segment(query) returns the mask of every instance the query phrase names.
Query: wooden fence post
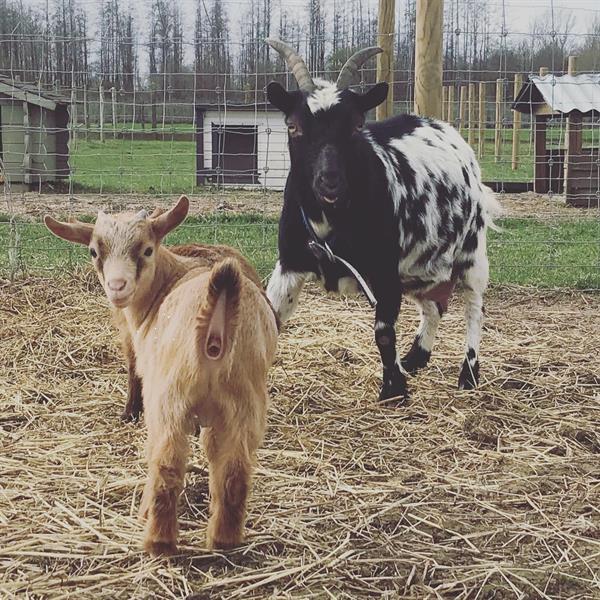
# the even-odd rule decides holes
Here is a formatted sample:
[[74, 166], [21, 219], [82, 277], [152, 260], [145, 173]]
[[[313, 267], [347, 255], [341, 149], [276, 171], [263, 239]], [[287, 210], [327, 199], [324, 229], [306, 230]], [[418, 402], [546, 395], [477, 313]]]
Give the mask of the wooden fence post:
[[[512, 151], [512, 169], [513, 171], [518, 169], [519, 157], [520, 132], [521, 128], [521, 114], [519, 111], [513, 110], [513, 128]], [[516, 72], [514, 80], [514, 98], [516, 98], [522, 86], [523, 80], [522, 74]]]
[[393, 103], [394, 75], [393, 71], [394, 59], [394, 37], [395, 15], [395, 0], [379, 0], [378, 27], [378, 44], [384, 51], [377, 56], [377, 82], [386, 81], [389, 85], [389, 91], [386, 100], [376, 108], [376, 117], [378, 121], [393, 116]]
[[152, 130], [154, 134], [155, 139], [158, 139], [157, 126], [157, 116], [155, 100], [155, 91], [151, 90], [150, 96], [151, 108], [151, 112]]
[[[567, 123], [565, 135], [565, 141], [564, 180], [564, 191], [567, 203], [572, 203], [576, 194], [575, 189], [575, 178], [573, 175], [573, 168], [576, 156], [580, 155], [582, 150], [583, 138], [582, 117], [578, 111], [573, 111], [567, 115]], [[577, 56], [569, 56], [568, 61], [568, 76], [576, 76], [576, 66]]]
[[448, 89], [448, 100], [447, 121], [449, 124], [454, 125], [454, 85], [451, 84]]
[[117, 138], [117, 115], [116, 110], [117, 106], [116, 97], [116, 88], [113, 86], [111, 89], [112, 112], [113, 134], [113, 138]]
[[465, 85], [460, 85], [459, 92], [460, 92], [459, 99], [459, 131], [463, 133], [468, 124], [467, 121], [467, 95], [468, 87]]
[[99, 119], [100, 141], [104, 143], [104, 91], [101, 83], [99, 86]]
[[88, 137], [89, 122], [88, 119], [88, 103], [87, 88], [87, 84], [84, 84], [83, 89], [83, 117], [85, 132], [85, 138], [87, 141]]
[[474, 83], [470, 83], [468, 87], [468, 116], [469, 123], [468, 130], [468, 143], [473, 149], [475, 145], [476, 113], [476, 87]]
[[70, 143], [74, 146], [71, 148], [75, 150], [77, 138], [77, 107], [76, 100], [77, 102], [75, 86], [71, 88], [70, 108], [70, 130], [71, 138]]
[[447, 115], [448, 98], [448, 94], [449, 86], [443, 86], [442, 91], [442, 119], [445, 119]]
[[443, 11], [444, 5], [443, 0], [417, 0], [416, 7], [415, 50], [415, 91], [414, 112], [420, 115], [438, 118], [442, 118], [442, 57]]
[[486, 82], [482, 81], [479, 84], [479, 110], [478, 155], [480, 159], [484, 156], [485, 146], [486, 111]]
[[500, 78], [496, 79], [495, 120], [495, 163], [500, 162], [502, 147], [502, 112], [503, 102], [504, 80]]

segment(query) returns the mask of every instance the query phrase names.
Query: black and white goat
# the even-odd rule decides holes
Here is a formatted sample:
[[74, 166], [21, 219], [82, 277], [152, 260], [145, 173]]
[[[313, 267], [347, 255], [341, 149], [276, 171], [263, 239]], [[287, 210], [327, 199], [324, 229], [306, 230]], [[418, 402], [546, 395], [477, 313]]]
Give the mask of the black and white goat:
[[[472, 150], [456, 130], [444, 122], [405, 114], [365, 125], [365, 113], [385, 100], [389, 85], [380, 82], [363, 95], [349, 90], [364, 62], [382, 50], [371, 47], [358, 52], [344, 65], [336, 84], [312, 79], [304, 62], [290, 47], [278, 40], [266, 40], [284, 58], [298, 81], [299, 90], [290, 92], [274, 81], [267, 87], [268, 100], [285, 114], [288, 130], [291, 167], [286, 186], [279, 231], [279, 258], [268, 285], [267, 294], [282, 321], [288, 319], [296, 306], [302, 286], [308, 279], [319, 279], [328, 291], [357, 292], [357, 283], [343, 264], [310, 246], [313, 234], [328, 244], [335, 254], [352, 264], [369, 283], [376, 300], [375, 337], [383, 365], [382, 400], [407, 398], [406, 374], [427, 366], [437, 328], [456, 282], [464, 286], [466, 326], [466, 352], [459, 378], [459, 388], [472, 389], [479, 380], [478, 356], [482, 324], [484, 292], [488, 283], [488, 262], [486, 252], [486, 230], [499, 208], [490, 190], [482, 185], [480, 170]], [[397, 362], [395, 326], [403, 295], [413, 299], [421, 311], [421, 321], [412, 346], [401, 362]]]

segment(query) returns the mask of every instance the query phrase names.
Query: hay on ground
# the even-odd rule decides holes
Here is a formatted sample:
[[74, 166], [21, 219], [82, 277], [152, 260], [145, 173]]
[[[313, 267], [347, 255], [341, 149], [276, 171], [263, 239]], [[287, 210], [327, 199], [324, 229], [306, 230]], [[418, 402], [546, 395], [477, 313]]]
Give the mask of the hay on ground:
[[[598, 358], [600, 326], [598, 295], [511, 288], [491, 290], [486, 303], [487, 319], [482, 348], [482, 387], [473, 393], [455, 390], [463, 344], [462, 308], [456, 300], [443, 323], [430, 368], [410, 381], [413, 397], [407, 407], [391, 409], [376, 404], [380, 367], [372, 335], [372, 314], [362, 301], [330, 299], [311, 289], [305, 294], [299, 312], [281, 336], [279, 354], [270, 382], [272, 400], [267, 437], [262, 448], [249, 510], [247, 543], [233, 552], [217, 553], [204, 550], [207, 515], [207, 462], [196, 439], [181, 505], [180, 557], [151, 560], [140, 551], [142, 529], [135, 516], [145, 474], [143, 459], [144, 426], [119, 422], [127, 379], [108, 320], [106, 302], [91, 277], [35, 279], [0, 286], [0, 597], [5, 598], [213, 598], [291, 597], [348, 598], [598, 598], [600, 586], [600, 408]], [[401, 347], [409, 346], [416, 321], [415, 310], [406, 307], [398, 329]]]

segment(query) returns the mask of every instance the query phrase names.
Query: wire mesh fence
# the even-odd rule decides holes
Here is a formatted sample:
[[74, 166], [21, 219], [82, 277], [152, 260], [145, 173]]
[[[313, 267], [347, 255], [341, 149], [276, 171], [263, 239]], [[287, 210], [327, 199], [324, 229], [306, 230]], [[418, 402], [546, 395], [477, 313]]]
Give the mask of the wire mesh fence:
[[[285, 3], [229, 1], [200, 2], [194, 7], [155, 0], [137, 15], [108, 1], [92, 19], [93, 6], [71, 0], [39, 14], [19, 4], [4, 3], [0, 36], [0, 176], [4, 208], [0, 217], [0, 276], [13, 277], [33, 272], [70, 268], [85, 260], [85, 254], [49, 236], [40, 221], [43, 213], [92, 219], [98, 211], [164, 207], [184, 192], [192, 199], [192, 213], [186, 224], [169, 242], [219, 242], [234, 245], [248, 255], [265, 277], [276, 260], [277, 225], [288, 168], [287, 129], [282, 115], [267, 104], [265, 87], [273, 78], [293, 89], [294, 81], [281, 62], [263, 43], [267, 35], [288, 39], [305, 57], [314, 75], [334, 80], [342, 64], [357, 47], [377, 44], [376, 2], [346, 0]], [[492, 3], [473, 0], [452, 0], [445, 4], [443, 118], [459, 129], [479, 157], [484, 181], [495, 189], [506, 208], [502, 232], [493, 234], [489, 243], [493, 282], [600, 289], [600, 12], [584, 2], [573, 4], [569, 13], [549, 0], [522, 22], [515, 16], [524, 6], [510, 0]], [[413, 111], [415, 1], [407, 0], [396, 4], [394, 112]], [[377, 79], [374, 61], [362, 70], [358, 90], [365, 90]], [[568, 55], [578, 55], [578, 64], [568, 63]]]

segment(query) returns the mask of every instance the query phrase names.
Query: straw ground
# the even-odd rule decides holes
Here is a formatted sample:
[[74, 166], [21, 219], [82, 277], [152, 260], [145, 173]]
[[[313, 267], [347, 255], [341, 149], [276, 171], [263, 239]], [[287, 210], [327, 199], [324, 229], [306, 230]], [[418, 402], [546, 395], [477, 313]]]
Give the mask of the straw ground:
[[[443, 323], [430, 369], [411, 380], [413, 398], [409, 406], [393, 410], [376, 405], [379, 361], [371, 332], [372, 315], [362, 302], [327, 298], [319, 291], [307, 290], [299, 312], [280, 337], [279, 357], [269, 380], [272, 399], [267, 438], [261, 452], [249, 510], [248, 539], [241, 548], [225, 554], [204, 550], [207, 503], [207, 463], [195, 439], [180, 511], [180, 556], [167, 560], [149, 559], [139, 550], [142, 528], [135, 518], [145, 475], [143, 459], [144, 425], [119, 423], [127, 379], [108, 321], [106, 302], [90, 271], [80, 270], [75, 276], [28, 280], [0, 286], [0, 533], [0, 597], [5, 598], [309, 598], [598, 598], [600, 594], [600, 467], [598, 355], [600, 328], [598, 295], [507, 287], [490, 290], [482, 351], [482, 387], [474, 393], [454, 390], [464, 342], [461, 303], [456, 299]], [[416, 322], [415, 311], [407, 306], [399, 325], [401, 344], [408, 345]]]

